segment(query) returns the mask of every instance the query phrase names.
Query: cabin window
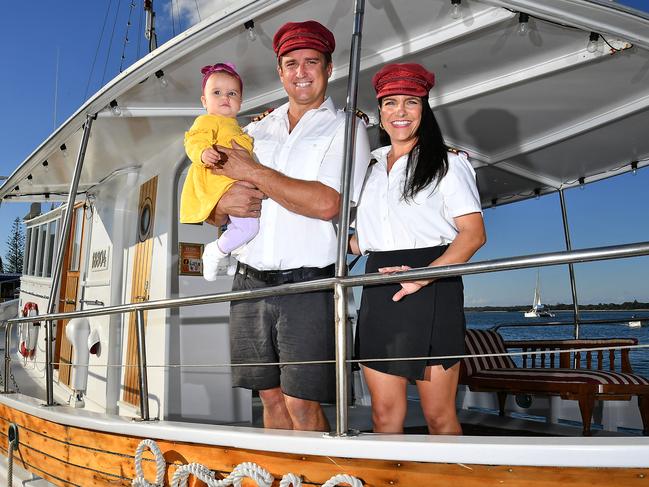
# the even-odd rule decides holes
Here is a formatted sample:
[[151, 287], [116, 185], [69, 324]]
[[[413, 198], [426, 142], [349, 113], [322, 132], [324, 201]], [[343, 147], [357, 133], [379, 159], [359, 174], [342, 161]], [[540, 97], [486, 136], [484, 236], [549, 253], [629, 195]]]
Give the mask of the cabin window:
[[47, 242], [45, 254], [44, 265], [44, 277], [52, 277], [52, 270], [54, 263], [54, 252], [56, 240], [56, 234], [58, 221], [55, 220], [48, 223], [47, 228]]
[[25, 248], [24, 252], [23, 273], [26, 275], [30, 274], [28, 272], [29, 266], [32, 260], [30, 253], [31, 237], [32, 232], [32, 228], [26, 228]]
[[72, 253], [70, 261], [69, 270], [72, 271], [78, 271], [80, 267], [81, 247], [82, 233], [83, 223], [84, 207], [80, 205], [75, 211], [75, 220], [74, 239], [72, 242]]
[[43, 259], [47, 233], [46, 232], [46, 225], [39, 225], [37, 228], [38, 239], [35, 262], [34, 271], [34, 276], [43, 276]]
[[29, 251], [30, 257], [29, 262], [29, 266], [27, 270], [27, 275], [34, 275], [34, 271], [36, 258], [36, 252], [38, 240], [39, 233], [37, 227], [32, 227], [32, 238], [31, 238]]

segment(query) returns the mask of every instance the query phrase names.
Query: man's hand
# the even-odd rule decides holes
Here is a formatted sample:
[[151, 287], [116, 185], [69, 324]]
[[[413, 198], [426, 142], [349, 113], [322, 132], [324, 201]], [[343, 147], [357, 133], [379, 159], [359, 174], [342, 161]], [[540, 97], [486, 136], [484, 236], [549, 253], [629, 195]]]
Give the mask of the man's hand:
[[223, 175], [238, 180], [249, 180], [253, 172], [261, 166], [250, 154], [247, 150], [232, 140], [232, 148], [217, 146], [215, 151], [220, 163], [215, 163], [212, 172], [217, 175]]
[[227, 216], [244, 217], [251, 217], [256, 218], [260, 216], [261, 210], [261, 200], [266, 198], [265, 194], [257, 189], [250, 183], [243, 181], [236, 181], [230, 188], [220, 199], [216, 206], [214, 211], [207, 222], [217, 226], [227, 223]]

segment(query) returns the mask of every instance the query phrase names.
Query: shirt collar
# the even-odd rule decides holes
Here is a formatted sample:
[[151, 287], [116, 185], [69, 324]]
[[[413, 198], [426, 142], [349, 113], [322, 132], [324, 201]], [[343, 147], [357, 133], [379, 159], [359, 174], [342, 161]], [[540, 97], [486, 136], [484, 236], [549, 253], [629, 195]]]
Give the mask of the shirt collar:
[[[377, 163], [386, 168], [387, 168], [387, 161], [388, 155], [393, 146], [389, 145], [378, 148], [371, 152], [371, 157], [376, 159]], [[405, 154], [396, 161], [394, 166], [392, 170], [399, 167], [405, 167], [405, 164], [409, 155], [410, 154]]]
[[[285, 118], [288, 116], [289, 102], [286, 103], [277, 108], [270, 113], [268, 117]], [[321, 111], [325, 110], [329, 111], [332, 115], [336, 115], [336, 108], [331, 97], [327, 97], [324, 101], [316, 110]]]

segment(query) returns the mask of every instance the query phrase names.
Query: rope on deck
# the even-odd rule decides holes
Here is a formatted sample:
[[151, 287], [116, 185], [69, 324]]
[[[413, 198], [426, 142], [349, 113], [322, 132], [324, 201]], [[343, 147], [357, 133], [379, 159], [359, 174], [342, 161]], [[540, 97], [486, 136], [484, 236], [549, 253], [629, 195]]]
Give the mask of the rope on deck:
[[[275, 479], [273, 475], [261, 466], [253, 462], [245, 462], [236, 466], [230, 474], [223, 479], [216, 479], [216, 473], [203, 465], [198, 463], [191, 463], [179, 466], [175, 471], [171, 483], [171, 487], [187, 487], [189, 477], [193, 476], [205, 483], [210, 487], [226, 487], [230, 486], [241, 487], [243, 480], [247, 478], [257, 483], [258, 487], [271, 487]], [[132, 483], [132, 487], [163, 487], [166, 464], [163, 456], [155, 441], [150, 439], [145, 439], [138, 445], [135, 455], [135, 463], [136, 477]], [[156, 462], [156, 478], [155, 483], [148, 482], [144, 477], [141, 463], [144, 449], [148, 448], [153, 452]], [[354, 487], [363, 487], [363, 482], [353, 476], [345, 474], [338, 474], [333, 476], [323, 484], [322, 487], [334, 487], [344, 484]], [[292, 473], [286, 473], [281, 480], [278, 487], [302, 487], [302, 478]]]
[[[150, 439], [146, 439], [141, 441], [136, 449], [135, 456], [135, 466], [136, 476], [132, 483], [132, 487], [164, 487], [164, 477], [166, 469], [166, 463], [163, 455], [156, 442]], [[151, 483], [145, 479], [142, 467], [142, 456], [146, 448], [150, 449], [154, 457], [156, 465], [156, 477], [154, 483]]]

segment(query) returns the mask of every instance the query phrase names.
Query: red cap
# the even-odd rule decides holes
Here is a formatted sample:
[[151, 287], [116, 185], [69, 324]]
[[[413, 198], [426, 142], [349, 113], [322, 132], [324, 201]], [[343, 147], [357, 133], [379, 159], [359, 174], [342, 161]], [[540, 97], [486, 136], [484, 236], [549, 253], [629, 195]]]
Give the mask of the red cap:
[[410, 95], [422, 97], [427, 96], [430, 90], [435, 84], [435, 75], [419, 64], [413, 63], [400, 64], [396, 63], [386, 65], [373, 76], [372, 83], [376, 92], [376, 99], [391, 95]]
[[278, 57], [296, 49], [313, 49], [323, 53], [333, 53], [335, 46], [335, 41], [333, 33], [317, 21], [311, 20], [301, 22], [290, 22], [283, 25], [276, 33], [273, 39], [273, 49]]

